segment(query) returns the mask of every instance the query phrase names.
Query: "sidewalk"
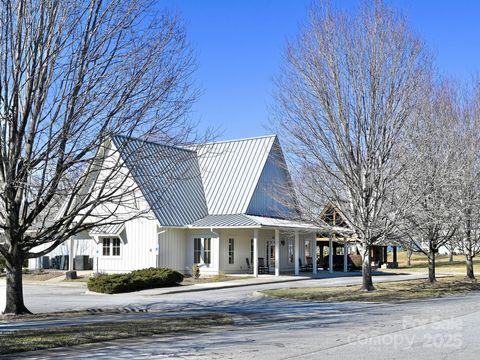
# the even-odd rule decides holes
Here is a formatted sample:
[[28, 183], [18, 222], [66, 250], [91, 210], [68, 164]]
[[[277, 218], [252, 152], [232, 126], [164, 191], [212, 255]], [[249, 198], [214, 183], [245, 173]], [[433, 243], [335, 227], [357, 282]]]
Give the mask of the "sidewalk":
[[[182, 285], [174, 287], [149, 289], [136, 292], [137, 294], [147, 296], [152, 296], [193, 292], [232, 288], [281, 283], [320, 279], [361, 276], [361, 272], [347, 272], [349, 273], [338, 272], [330, 273], [325, 270], [314, 275], [310, 273], [307, 275], [282, 275], [278, 276], [272, 275], [259, 275], [259, 278], [252, 277], [235, 280], [213, 282], [188, 285]], [[99, 293], [89, 292], [87, 289], [87, 293], [92, 294], [97, 294]], [[383, 273], [377, 273], [380, 275], [388, 275]]]

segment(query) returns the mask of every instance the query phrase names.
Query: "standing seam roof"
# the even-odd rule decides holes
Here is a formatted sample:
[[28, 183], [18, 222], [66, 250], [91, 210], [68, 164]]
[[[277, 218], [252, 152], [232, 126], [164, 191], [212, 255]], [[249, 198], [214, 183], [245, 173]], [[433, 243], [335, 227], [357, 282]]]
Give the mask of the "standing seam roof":
[[206, 216], [208, 212], [196, 152], [187, 149], [163, 145], [147, 141], [120, 136], [116, 136], [111, 139], [118, 150], [122, 159], [130, 171], [134, 180], [162, 226], [184, 226]]
[[198, 160], [204, 188], [205, 196], [209, 214], [238, 214], [245, 213], [247, 209], [276, 136], [271, 136], [214, 143], [197, 146]]

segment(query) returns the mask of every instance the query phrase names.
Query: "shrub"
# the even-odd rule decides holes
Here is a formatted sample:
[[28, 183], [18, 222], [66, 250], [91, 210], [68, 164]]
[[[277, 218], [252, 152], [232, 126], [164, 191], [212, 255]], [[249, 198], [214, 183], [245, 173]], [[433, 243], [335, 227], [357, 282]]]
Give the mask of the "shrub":
[[131, 273], [119, 274], [103, 274], [97, 275], [89, 279], [87, 286], [90, 291], [110, 294], [128, 292], [154, 288], [174, 286], [183, 281], [183, 275], [176, 271], [164, 268], [148, 268], [146, 269], [132, 271]]
[[192, 275], [194, 278], [195, 279], [199, 279], [200, 277], [200, 266], [199, 268], [198, 264], [193, 264], [192, 267]]

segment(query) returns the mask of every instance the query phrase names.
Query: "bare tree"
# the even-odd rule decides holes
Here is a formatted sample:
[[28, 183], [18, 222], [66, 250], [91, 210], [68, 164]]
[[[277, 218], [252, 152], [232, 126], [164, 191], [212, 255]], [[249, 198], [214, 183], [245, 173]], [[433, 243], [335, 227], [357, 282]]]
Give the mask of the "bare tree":
[[[307, 200], [323, 199], [335, 205], [355, 232], [361, 244], [363, 284], [363, 290], [373, 290], [370, 253], [372, 245], [388, 236], [393, 231], [398, 216], [395, 204], [401, 199], [395, 197], [396, 178], [401, 168], [395, 160], [397, 140], [405, 124], [409, 122], [417, 108], [422, 87], [430, 68], [430, 61], [420, 40], [410, 31], [404, 18], [379, 1], [364, 5], [358, 14], [343, 13], [328, 6], [315, 6], [311, 9], [308, 22], [299, 37], [288, 45], [283, 68], [277, 80], [277, 105], [275, 120], [290, 153], [289, 159], [294, 170], [302, 173], [295, 177], [301, 179], [299, 192], [304, 193]], [[313, 193], [319, 193], [315, 198], [307, 195]]]
[[436, 258], [439, 248], [451, 242], [458, 229], [458, 214], [455, 207], [457, 199], [457, 189], [459, 181], [459, 167], [460, 161], [456, 147], [457, 138], [456, 133], [460, 110], [457, 95], [454, 84], [443, 82], [438, 85], [432, 85], [432, 89], [427, 92], [429, 99], [425, 101], [422, 110], [406, 131], [404, 146], [402, 150], [404, 167], [399, 179], [405, 183], [401, 190], [401, 197], [408, 197], [410, 200], [405, 209], [403, 223], [404, 227], [403, 232], [408, 234], [408, 241], [413, 242], [415, 247], [428, 257], [429, 277], [430, 282], [436, 282], [435, 270]]
[[458, 212], [459, 228], [455, 237], [452, 245], [464, 254], [466, 262], [466, 279], [475, 280], [473, 261], [476, 255], [480, 253], [480, 90], [477, 84], [473, 91], [468, 91], [468, 95], [467, 100], [461, 102], [462, 108], [456, 133], [457, 134], [456, 151], [459, 156], [459, 163], [456, 170], [459, 181], [457, 182], [456, 191], [457, 198], [456, 205], [456, 211]]
[[15, 0], [2, 2], [0, 7], [0, 182], [2, 189], [0, 196], [0, 253], [5, 257], [7, 270], [6, 313], [19, 314], [28, 312], [23, 300], [22, 281], [22, 264], [25, 259], [43, 256], [75, 233], [90, 230], [93, 226], [124, 221], [137, 213], [136, 187], [130, 183], [117, 151], [123, 146], [121, 141], [112, 146], [111, 139], [117, 134], [146, 138], [160, 138], [171, 145], [187, 141], [193, 128], [184, 118], [197, 94], [189, 81], [195, 65], [184, 30], [176, 17], [166, 13], [155, 13], [147, 1], [138, 0], [126, 1], [65, 1], [47, 0], [35, 1]]

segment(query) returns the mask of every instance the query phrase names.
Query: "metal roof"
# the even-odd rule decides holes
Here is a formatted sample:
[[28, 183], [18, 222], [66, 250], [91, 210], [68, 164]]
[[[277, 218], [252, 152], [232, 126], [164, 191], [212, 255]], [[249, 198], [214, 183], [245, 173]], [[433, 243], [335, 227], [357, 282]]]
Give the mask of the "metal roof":
[[152, 142], [120, 136], [113, 137], [113, 142], [134, 179], [158, 220], [161, 226], [170, 227], [209, 228], [234, 227], [273, 228], [313, 230], [322, 229], [311, 224], [292, 220], [284, 220], [270, 217], [247, 215], [247, 210], [268, 158], [276, 139], [275, 135], [262, 137], [218, 142], [195, 146], [188, 149], [164, 145]]
[[293, 220], [288, 220], [242, 214], [229, 214], [225, 215], [209, 215], [195, 222], [188, 227], [193, 228], [270, 228], [306, 230], [316, 231], [323, 230], [323, 228], [309, 223]]
[[324, 228], [313, 224], [301, 221], [286, 219], [280, 219], [268, 217], [255, 216], [251, 215], [246, 215], [251, 219], [259, 223], [263, 227], [267, 227], [280, 228], [284, 229], [286, 228], [308, 230], [315, 230], [313, 231], [323, 230]]
[[224, 214], [245, 214], [275, 139], [275, 135], [261, 137], [204, 144], [196, 147], [207, 205], [209, 214], [213, 215]]
[[118, 236], [123, 230], [125, 226], [124, 222], [121, 224], [103, 225], [94, 227], [89, 231], [89, 235], [94, 236], [103, 235]]
[[228, 215], [209, 215], [193, 223], [191, 227], [197, 228], [226, 227], [258, 227], [259, 225], [257, 222], [251, 219], [245, 214], [230, 214]]
[[204, 217], [208, 214], [196, 152], [187, 149], [164, 145], [152, 142], [120, 136], [114, 136], [113, 142], [143, 195], [162, 226], [184, 226]]

